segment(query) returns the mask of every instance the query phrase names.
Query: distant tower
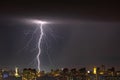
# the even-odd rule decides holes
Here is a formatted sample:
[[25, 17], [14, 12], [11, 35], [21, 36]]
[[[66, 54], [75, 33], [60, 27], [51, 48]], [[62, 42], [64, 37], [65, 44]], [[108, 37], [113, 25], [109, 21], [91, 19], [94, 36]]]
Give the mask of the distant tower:
[[97, 73], [98, 68], [95, 66], [93, 69], [93, 73], [95, 76], [95, 80], [98, 80], [98, 73], [97, 75], [98, 71]]
[[97, 72], [97, 67], [94, 67], [93, 70], [93, 74], [96, 74]]
[[20, 75], [18, 73], [18, 67], [15, 67], [15, 77], [20, 77]]
[[105, 71], [105, 65], [102, 65], [101, 67], [102, 69], [100, 70]]

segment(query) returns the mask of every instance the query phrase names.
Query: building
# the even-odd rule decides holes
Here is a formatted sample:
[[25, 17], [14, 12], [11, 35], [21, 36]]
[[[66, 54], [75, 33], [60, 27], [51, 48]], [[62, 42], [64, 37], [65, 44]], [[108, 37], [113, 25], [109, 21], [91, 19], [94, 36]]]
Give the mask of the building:
[[22, 80], [22, 77], [20, 77], [10, 76], [6, 78], [3, 78], [3, 80]]

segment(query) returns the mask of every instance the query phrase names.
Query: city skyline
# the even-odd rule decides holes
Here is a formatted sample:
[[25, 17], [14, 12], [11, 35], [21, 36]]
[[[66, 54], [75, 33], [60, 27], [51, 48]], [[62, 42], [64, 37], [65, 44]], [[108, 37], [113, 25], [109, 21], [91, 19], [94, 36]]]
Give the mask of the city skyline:
[[55, 2], [56, 3], [48, 2], [49, 3], [43, 2], [34, 2], [29, 4], [25, 3], [18, 3], [14, 2], [10, 4], [9, 0], [8, 2], [2, 3], [1, 2], [0, 13], [0, 67], [9, 67], [13, 68], [16, 66], [23, 68], [28, 67], [36, 68], [35, 57], [38, 51], [36, 44], [37, 46], [37, 44], [40, 32], [39, 31], [38, 25], [29, 23], [26, 22], [25, 19], [37, 19], [41, 20], [50, 21], [51, 23], [44, 26], [44, 30], [45, 36], [43, 39], [42, 44], [42, 52], [40, 57], [42, 70], [47, 70], [65, 67], [80, 67], [78, 66], [84, 67], [89, 66], [87, 67], [99, 66], [103, 64], [112, 67], [110, 66], [120, 67], [119, 63], [120, 61], [120, 41], [119, 43], [120, 37], [119, 38], [120, 30], [120, 13], [118, 5], [113, 3], [114, 4], [94, 4], [76, 3], [78, 2], [70, 3], [63, 2], [59, 3]]

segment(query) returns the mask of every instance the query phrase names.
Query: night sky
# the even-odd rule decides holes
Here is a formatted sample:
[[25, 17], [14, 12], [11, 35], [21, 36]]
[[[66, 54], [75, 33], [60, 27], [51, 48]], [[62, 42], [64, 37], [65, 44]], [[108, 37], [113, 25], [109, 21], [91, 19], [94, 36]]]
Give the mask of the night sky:
[[39, 27], [39, 25], [28, 22], [26, 20], [32, 19], [36, 19], [43, 20], [50, 22], [50, 24], [45, 24], [44, 27], [44, 37], [42, 41], [42, 52], [40, 57], [41, 61], [41, 66], [42, 70], [48, 70], [52, 68], [59, 68], [66, 67], [70, 68], [75, 67], [77, 68], [82, 67], [93, 67], [94, 65], [99, 66], [103, 64], [107, 65], [108, 66], [112, 66], [119, 67], [120, 57], [120, 11], [119, 4], [103, 2], [90, 2], [86, 3], [82, 2], [48, 2], [35, 2], [31, 1], [27, 2], [28, 1], [20, 2], [18, 1], [14, 2], [10, 1], [8, 2], [1, 2], [0, 9], [0, 67], [6, 67], [13, 68], [16, 66], [23, 68], [26, 67], [36, 68], [35, 58], [37, 54], [38, 50], [37, 48], [37, 44], [40, 32]]

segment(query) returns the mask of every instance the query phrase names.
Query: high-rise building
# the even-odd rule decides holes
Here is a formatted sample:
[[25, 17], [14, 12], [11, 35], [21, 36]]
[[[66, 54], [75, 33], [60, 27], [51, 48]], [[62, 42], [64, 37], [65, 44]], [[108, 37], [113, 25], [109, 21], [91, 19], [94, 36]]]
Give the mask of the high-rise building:
[[15, 77], [20, 77], [19, 73], [18, 70], [19, 72], [18, 67], [15, 67], [15, 75], [14, 73]]

